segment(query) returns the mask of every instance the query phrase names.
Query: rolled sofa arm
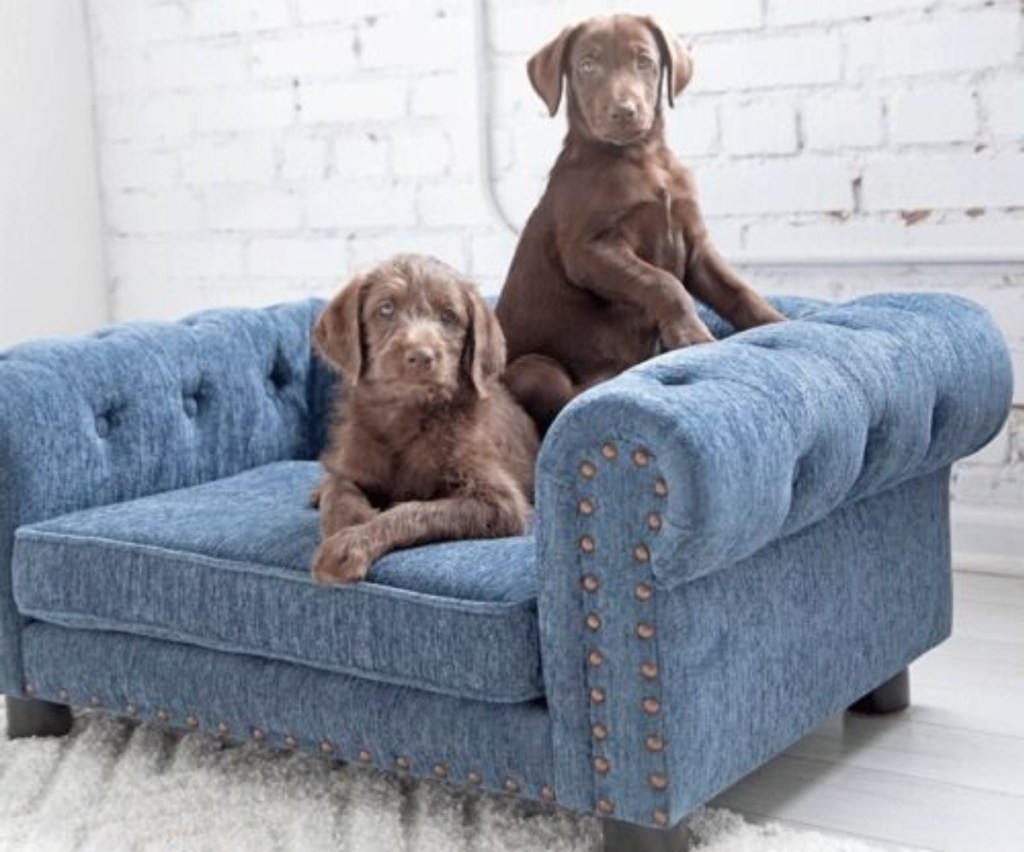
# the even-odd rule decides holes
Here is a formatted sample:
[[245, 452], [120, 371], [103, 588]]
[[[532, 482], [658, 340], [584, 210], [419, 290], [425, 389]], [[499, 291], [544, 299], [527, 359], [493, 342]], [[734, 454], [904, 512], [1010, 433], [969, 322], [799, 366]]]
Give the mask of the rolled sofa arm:
[[[875, 295], [837, 306], [780, 300], [780, 309], [800, 318], [734, 335], [718, 343], [667, 353], [581, 395], [555, 421], [542, 447], [537, 482], [538, 603], [544, 676], [558, 756], [555, 778], [559, 799], [565, 806], [648, 825], [670, 825], [750, 763], [730, 764], [731, 744], [714, 739], [763, 728], [759, 714], [785, 713], [767, 699], [718, 709], [723, 724], [692, 725], [702, 738], [700, 749], [677, 734], [697, 692], [723, 689], [719, 622], [692, 623], [690, 601], [728, 585], [710, 582], [767, 547], [870, 495], [884, 497], [903, 483], [925, 483], [929, 501], [918, 510], [942, 522], [937, 479], [951, 462], [979, 448], [997, 432], [1009, 412], [1012, 382], [1007, 348], [987, 312], [969, 301], [946, 295]], [[750, 578], [750, 564], [739, 584], [768, 590], [783, 577]], [[689, 766], [686, 756], [702, 749], [723, 757]], [[778, 727], [780, 741], [800, 731], [799, 718]], [[813, 630], [794, 624], [794, 633], [813, 646]], [[734, 751], [770, 748], [761, 740]], [[728, 676], [754, 683], [754, 671]], [[679, 671], [704, 672], [692, 682]], [[723, 618], [733, 603], [719, 601]], [[765, 690], [785, 689], [773, 680]]]
[[977, 304], [955, 296], [934, 294], [871, 295], [842, 305], [827, 306], [794, 321], [754, 329], [719, 342], [664, 354], [579, 397], [564, 411], [546, 439], [540, 463], [542, 519], [545, 515], [543, 483], [579, 476], [579, 466], [613, 436], [647, 448], [676, 485], [667, 497], [654, 571], [668, 588], [749, 556], [773, 540], [799, 531], [847, 502], [866, 497], [942, 467], [980, 448], [993, 437], [1007, 417], [1012, 397], [1012, 372], [1006, 344], [988, 313]]
[[136, 323], [113, 327], [90, 336], [25, 344], [0, 354], [0, 692], [17, 695], [22, 689], [19, 644], [21, 621], [11, 598], [10, 564], [14, 530], [19, 526], [68, 512], [201, 483], [276, 460], [311, 457], [317, 427], [310, 415], [310, 390], [315, 381], [311, 363], [310, 330], [321, 303], [309, 301], [260, 310], [228, 309], [205, 312], [176, 323]]

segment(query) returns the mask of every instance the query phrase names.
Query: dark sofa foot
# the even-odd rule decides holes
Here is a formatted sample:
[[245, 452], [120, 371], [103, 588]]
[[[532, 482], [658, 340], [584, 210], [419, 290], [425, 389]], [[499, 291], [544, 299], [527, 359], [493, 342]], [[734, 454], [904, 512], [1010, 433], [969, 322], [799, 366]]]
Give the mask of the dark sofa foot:
[[906, 668], [898, 674], [861, 698], [849, 707], [850, 712], [871, 715], [888, 714], [906, 709], [910, 704], [909, 672]]
[[643, 827], [611, 819], [604, 819], [602, 823], [604, 840], [603, 852], [686, 852], [690, 849], [691, 835], [684, 820], [674, 827], [666, 829], [656, 829]]
[[36, 699], [28, 699], [6, 696], [7, 732], [9, 739], [37, 736], [62, 736], [68, 733], [72, 724], [72, 714], [69, 707]]

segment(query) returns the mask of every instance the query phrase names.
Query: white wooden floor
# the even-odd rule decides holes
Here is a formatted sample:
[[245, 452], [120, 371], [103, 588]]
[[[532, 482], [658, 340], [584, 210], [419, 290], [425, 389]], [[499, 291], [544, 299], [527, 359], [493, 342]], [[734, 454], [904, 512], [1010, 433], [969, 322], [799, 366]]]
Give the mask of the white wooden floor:
[[886, 719], [844, 715], [831, 720], [784, 754], [725, 793], [712, 804], [730, 808], [754, 820], [765, 818], [855, 835], [878, 842], [946, 852], [1024, 852], [1024, 578], [956, 572], [954, 636], [911, 666], [911, 709]]

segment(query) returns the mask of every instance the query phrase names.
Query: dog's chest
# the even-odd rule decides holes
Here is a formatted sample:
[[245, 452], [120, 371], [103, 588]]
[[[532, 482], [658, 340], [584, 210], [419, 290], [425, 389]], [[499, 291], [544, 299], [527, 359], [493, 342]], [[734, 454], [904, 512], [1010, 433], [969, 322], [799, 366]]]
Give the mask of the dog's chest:
[[636, 254], [648, 263], [681, 276], [686, 264], [687, 249], [682, 212], [682, 201], [678, 198], [671, 185], [666, 182], [650, 189], [630, 210], [623, 222], [623, 227]]
[[446, 496], [451, 490], [453, 469], [456, 465], [451, 436], [435, 430], [424, 430], [389, 448], [388, 456], [388, 471], [384, 478], [390, 502], [437, 499]]

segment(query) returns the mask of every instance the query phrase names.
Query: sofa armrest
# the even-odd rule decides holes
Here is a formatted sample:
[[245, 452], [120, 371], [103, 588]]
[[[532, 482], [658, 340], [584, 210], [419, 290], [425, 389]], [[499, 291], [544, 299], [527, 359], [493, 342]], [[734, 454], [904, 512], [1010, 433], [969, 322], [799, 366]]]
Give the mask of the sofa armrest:
[[176, 323], [139, 323], [117, 326], [86, 337], [29, 343], [0, 354], [0, 690], [9, 694], [21, 692], [19, 637], [21, 622], [11, 598], [10, 564], [14, 531], [19, 526], [64, 513], [201, 483], [275, 460], [310, 457], [314, 428], [309, 416], [311, 375], [310, 330], [319, 304], [309, 301], [260, 310], [227, 309], [206, 312]]
[[[889, 295], [824, 307], [789, 322], [739, 333], [719, 343], [667, 353], [581, 395], [557, 418], [542, 447], [537, 483], [539, 608], [544, 678], [555, 731], [557, 796], [567, 806], [649, 824], [678, 819], [662, 789], [686, 783], [667, 768], [686, 743], [665, 743], [660, 718], [665, 702], [661, 668], [708, 672], [713, 693], [724, 653], [713, 606], [708, 623], [690, 623], [689, 602], [729, 587], [720, 605], [723, 619], [732, 609], [728, 576], [737, 571], [738, 585], [758, 597], [784, 577], [758, 577], [757, 569], [777, 564], [777, 543], [801, 539], [796, 533], [848, 508], [847, 517], [884, 518], [880, 505], [892, 497], [908, 527], [927, 529], [910, 549], [941, 570], [941, 551], [947, 552], [945, 472], [951, 462], [983, 445], [1000, 427], [1010, 407], [1011, 377], [1007, 349], [987, 312], [967, 300], [942, 295]], [[812, 571], [808, 586], [791, 586], [784, 594], [828, 601], [828, 583], [814, 585], [813, 557], [802, 554], [795, 570]], [[905, 646], [920, 648], [942, 631], [942, 609], [938, 605], [919, 635]], [[673, 679], [669, 712], [678, 713], [688, 694], [707, 687]], [[720, 729], [741, 733], [748, 717], [722, 706], [732, 721]], [[792, 633], [813, 646], [813, 629], [794, 624]], [[921, 599], [940, 600], [941, 593], [920, 591]], [[781, 676], [763, 689], [785, 689]]]
[[1002, 426], [1011, 405], [1012, 375], [1007, 346], [986, 310], [956, 296], [932, 294], [875, 295], [820, 310], [793, 321], [737, 334], [719, 343], [671, 352], [650, 361], [579, 397], [564, 411], [546, 439], [540, 463], [542, 518], [546, 483], [578, 477], [582, 462], [599, 460], [600, 445], [616, 438], [647, 449], [674, 485], [662, 513], [654, 570], [658, 581], [670, 587], [732, 563], [823, 518], [838, 506], [876, 493], [945, 466], [985, 445]]

